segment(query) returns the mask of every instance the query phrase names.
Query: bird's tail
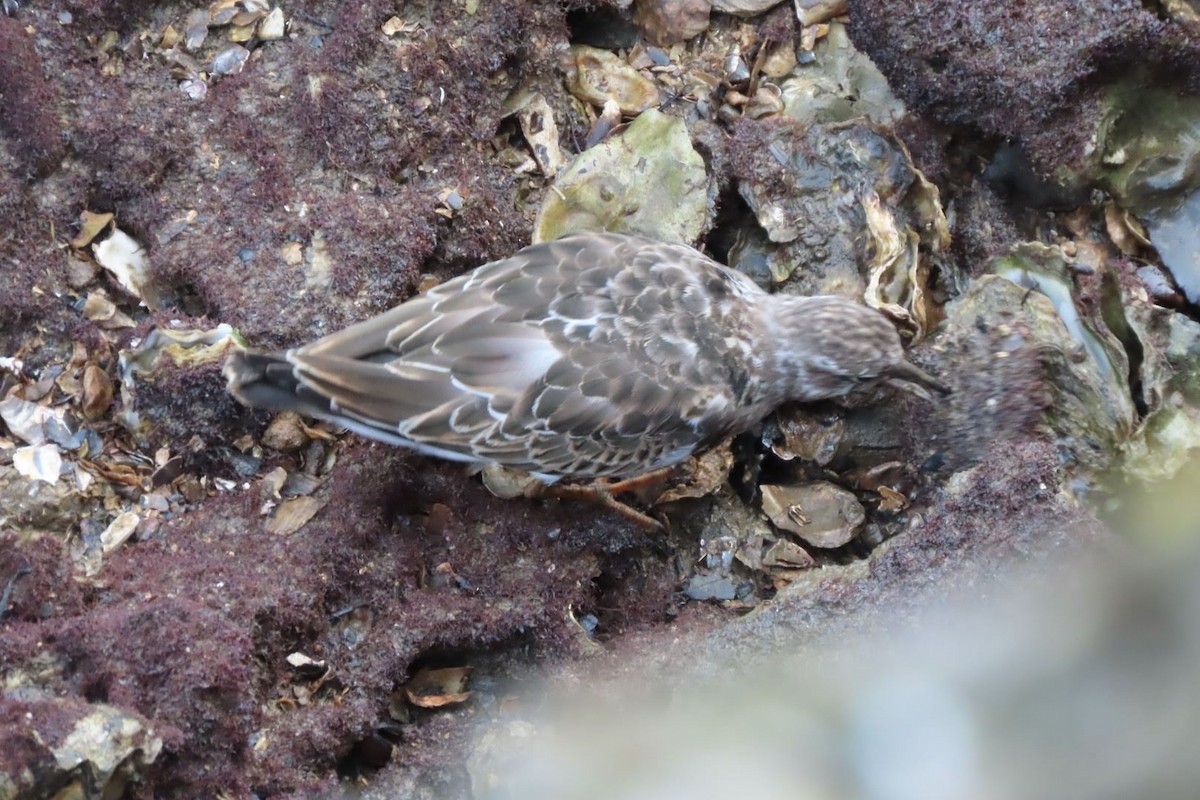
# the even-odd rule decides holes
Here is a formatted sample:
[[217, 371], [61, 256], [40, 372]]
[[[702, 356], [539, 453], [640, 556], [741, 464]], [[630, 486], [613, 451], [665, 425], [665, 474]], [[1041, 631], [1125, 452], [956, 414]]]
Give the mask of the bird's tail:
[[[248, 406], [275, 411], [294, 411], [302, 415], [328, 421], [370, 438], [389, 443], [410, 447], [447, 458], [465, 459], [461, 453], [421, 447], [396, 431], [397, 422], [377, 422], [374, 418], [343, 409], [336, 400], [323, 393], [320, 385], [310, 375], [302, 379], [290, 352], [270, 352], [247, 350], [231, 354], [222, 368], [229, 391], [237, 400]], [[385, 396], [381, 402], [386, 405], [390, 402]], [[351, 361], [350, 365], [363, 364]], [[385, 377], [393, 377], [384, 371]]]
[[248, 406], [276, 411], [292, 410], [308, 416], [327, 417], [331, 414], [328, 402], [305, 387], [297, 377], [294, 366], [283, 352], [270, 352], [247, 350], [231, 354], [223, 368], [229, 391], [237, 400]]

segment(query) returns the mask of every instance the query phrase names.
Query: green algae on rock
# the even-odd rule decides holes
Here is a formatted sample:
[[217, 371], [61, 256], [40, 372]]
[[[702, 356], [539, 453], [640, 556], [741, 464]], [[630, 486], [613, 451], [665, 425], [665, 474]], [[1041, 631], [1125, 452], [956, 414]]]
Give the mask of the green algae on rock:
[[1177, 95], [1195, 91], [1200, 74], [1200, 39], [1193, 30], [1164, 18], [1162, 4], [1114, 0], [1029, 0], [1014, 14], [1012, 3], [999, 0], [939, 4], [934, 14], [926, 4], [857, 0], [849, 25], [854, 41], [886, 75], [909, 111], [954, 130], [970, 129], [998, 139], [1019, 142], [1042, 178], [1084, 170], [1095, 157], [1097, 126], [1105, 114], [1103, 97], [1109, 86], [1135, 75], [1138, 92], [1156, 84]]
[[1145, 484], [1162, 482], [1172, 479], [1194, 460], [1200, 445], [1200, 324], [1180, 314], [1172, 313], [1167, 320], [1168, 340], [1165, 354], [1168, 362], [1177, 371], [1161, 385], [1162, 402], [1148, 414], [1139, 430], [1126, 444], [1120, 469], [1125, 479]]
[[176, 330], [164, 328], [156, 328], [141, 342], [132, 348], [121, 352], [120, 361], [123, 389], [128, 390], [132, 385], [132, 378], [137, 374], [151, 373], [159, 364], [162, 357], [167, 356], [176, 364], [182, 366], [193, 366], [220, 362], [231, 347], [245, 346], [244, 340], [230, 325], [223, 323], [209, 330]]
[[869, 58], [854, 47], [844, 25], [834, 22], [829, 25], [829, 32], [817, 42], [813, 50], [814, 60], [796, 67], [781, 83], [784, 114], [803, 122], [841, 122], [863, 117], [879, 125], [893, 125], [905, 114], [905, 107], [892, 91], [886, 79]]
[[547, 193], [537, 217], [532, 238], [533, 243], [553, 240], [575, 231], [609, 231], [643, 235], [670, 242], [695, 243], [707, 225], [711, 215], [710, 184], [703, 160], [692, 145], [684, 122], [655, 110], [643, 112], [624, 132], [578, 155], [564, 168]]
[[143, 770], [157, 759], [165, 745], [154, 724], [138, 713], [100, 702], [83, 702], [76, 698], [58, 696], [37, 686], [39, 677], [14, 668], [7, 676], [6, 696], [0, 707], [5, 714], [25, 720], [21, 733], [6, 739], [6, 751], [25, 756], [25, 760], [0, 758], [0, 797], [41, 797], [49, 786], [57, 789], [56, 797], [120, 797], [133, 790]]
[[609, 100], [616, 101], [622, 113], [633, 116], [656, 106], [660, 101], [658, 89], [656, 85], [619, 57], [605, 50], [584, 45], [573, 45], [570, 52], [573, 60], [568, 76], [568, 88], [579, 99], [601, 108]]
[[[177, 441], [187, 441], [186, 431], [199, 434], [208, 426], [204, 420], [216, 426], [235, 425], [241, 413], [231, 398], [226, 399], [219, 377], [220, 366], [231, 349], [246, 345], [230, 325], [223, 323], [210, 330], [177, 330], [158, 328], [152, 331], [136, 346], [120, 352], [120, 365], [122, 410], [118, 418], [140, 442], [158, 442], [164, 434], [156, 428], [164, 425], [182, 437]], [[210, 396], [207, 404], [196, 403], [201, 398], [189, 396], [189, 389]]]
[[[996, 266], [1000, 274], [982, 276], [965, 293], [947, 306], [947, 337], [967, 335], [976, 325], [994, 326], [1004, 332], [1003, 349], [992, 353], [996, 361], [1014, 357], [1018, 351], [1032, 351], [1041, 371], [1040, 390], [1050, 395], [1040, 421], [1053, 432], [1064, 458], [1094, 474], [1108, 467], [1134, 428], [1136, 413], [1129, 391], [1127, 358], [1117, 339], [1105, 329], [1079, 315], [1068, 292], [1059, 291], [1060, 283], [1050, 271], [1037, 272], [1038, 263], [1009, 257]], [[1001, 401], [994, 396], [982, 399], [989, 406]]]
[[[1011, 387], [1011, 392], [1045, 394], [1040, 420], [1053, 434], [1061, 454], [1085, 485], [1098, 487], [1110, 494], [1125, 486], [1162, 483], [1176, 476], [1200, 447], [1200, 325], [1183, 315], [1154, 305], [1143, 287], [1121, 277], [1111, 261], [1089, 266], [1084, 257], [1072, 258], [1059, 246], [1030, 242], [1018, 244], [989, 264], [994, 274], [981, 277], [947, 307], [947, 326], [939, 342], [949, 348], [973, 326], [998, 332], [999, 349], [993, 353], [996, 367], [1033, 350], [1039, 377], [1024, 385]], [[985, 417], [1000, 399], [993, 392], [972, 424], [986, 428]]]
[[1122, 207], [1136, 216], [1143, 224], [1161, 260], [1191, 303], [1200, 303], [1200, 98], [1182, 98], [1164, 89], [1148, 89], [1130, 83], [1112, 89], [1105, 101], [1108, 111], [1097, 133], [1102, 142], [1097, 152], [1099, 182], [1110, 191]]
[[1050, 301], [1057, 316], [1072, 338], [1083, 347], [1104, 380], [1116, 381], [1115, 395], [1128, 396], [1128, 381], [1123, 377], [1128, 371], [1127, 357], [1119, 343], [1106, 328], [1084, 317], [1076, 307], [1071, 277], [1073, 269], [1071, 259], [1057, 246], [1031, 242], [1016, 245], [1009, 254], [996, 259], [992, 265], [994, 273], [1026, 289], [1038, 291]]

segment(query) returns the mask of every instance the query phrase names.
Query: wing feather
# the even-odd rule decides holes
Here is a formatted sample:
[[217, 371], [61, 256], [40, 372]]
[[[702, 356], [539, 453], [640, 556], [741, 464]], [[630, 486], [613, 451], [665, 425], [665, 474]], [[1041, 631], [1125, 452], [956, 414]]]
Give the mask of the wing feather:
[[679, 460], [706, 435], [697, 425], [698, 413], [724, 385], [719, 378], [726, 366], [703, 355], [721, 352], [706, 347], [722, 335], [708, 286], [725, 281], [720, 267], [689, 248], [612, 234], [578, 234], [531, 248], [446, 283], [379, 316], [288, 353], [303, 388], [327, 397], [333, 410], [354, 421], [356, 430], [370, 425], [428, 452], [452, 453], [470, 460], [493, 461], [546, 474], [633, 474], [666, 459]]

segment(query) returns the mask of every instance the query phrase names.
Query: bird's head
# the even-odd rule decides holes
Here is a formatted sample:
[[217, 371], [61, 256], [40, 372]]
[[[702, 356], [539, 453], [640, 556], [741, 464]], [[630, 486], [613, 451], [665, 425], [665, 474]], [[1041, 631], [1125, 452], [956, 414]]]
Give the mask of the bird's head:
[[880, 384], [885, 384], [931, 399], [930, 391], [948, 395], [949, 388], [906, 360], [899, 336], [890, 321], [879, 311], [841, 297], [819, 296], [789, 298], [781, 305], [777, 318], [782, 329], [783, 367], [792, 380], [790, 400], [813, 401], [839, 397]]

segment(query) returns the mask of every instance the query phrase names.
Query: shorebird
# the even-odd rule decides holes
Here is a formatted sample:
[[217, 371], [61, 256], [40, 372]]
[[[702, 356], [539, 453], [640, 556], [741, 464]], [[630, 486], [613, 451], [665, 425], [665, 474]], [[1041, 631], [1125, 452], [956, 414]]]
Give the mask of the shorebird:
[[633, 479], [665, 469], [754, 425], [783, 402], [831, 399], [882, 383], [921, 393], [949, 390], [906, 359], [896, 329], [882, 313], [841, 297], [769, 294], [740, 273], [687, 246], [616, 233], [575, 233], [487, 264], [410, 299], [387, 312], [307, 344], [281, 352], [246, 351], [233, 355], [224, 367], [231, 393], [246, 405], [297, 412], [333, 422], [365, 436], [441, 458], [526, 471], [547, 485], [562, 479]]

